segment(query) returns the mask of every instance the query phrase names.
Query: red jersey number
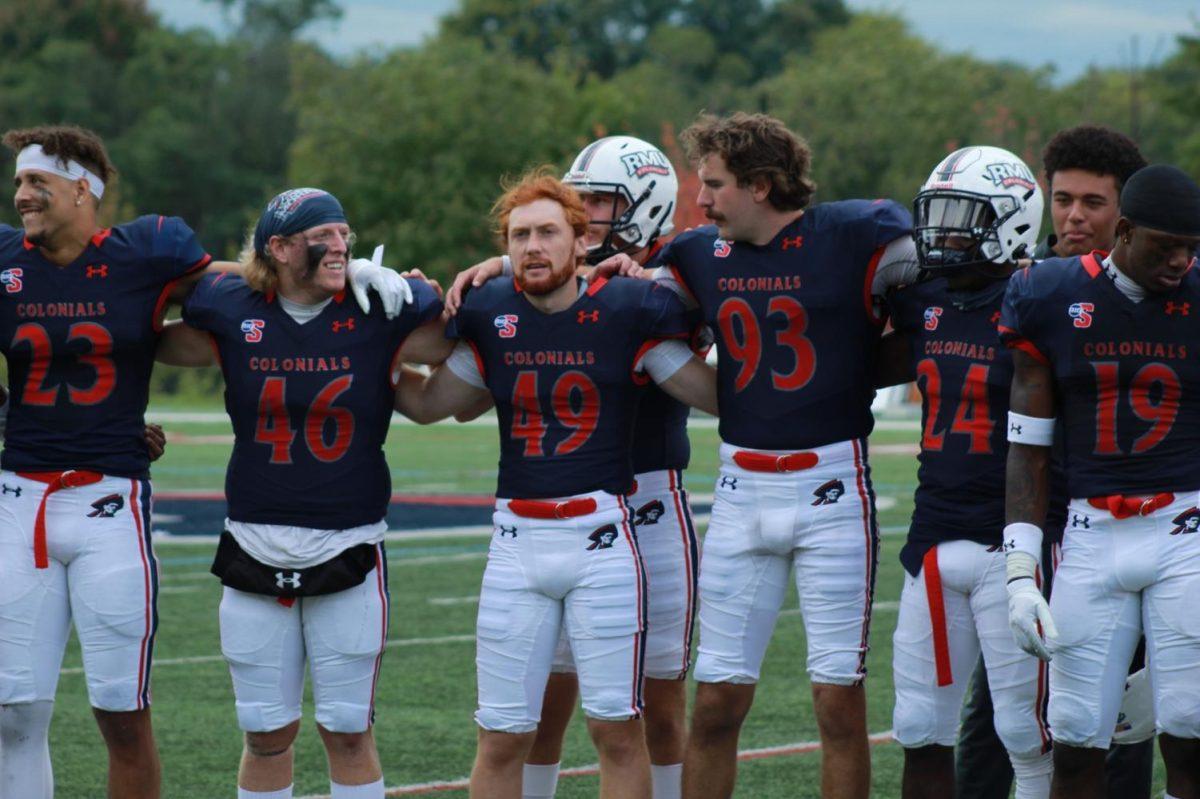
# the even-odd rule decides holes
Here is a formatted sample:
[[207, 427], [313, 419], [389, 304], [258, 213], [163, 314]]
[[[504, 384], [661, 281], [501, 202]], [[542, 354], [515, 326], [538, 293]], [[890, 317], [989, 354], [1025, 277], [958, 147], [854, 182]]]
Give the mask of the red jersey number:
[[[76, 405], [96, 405], [111, 396], [116, 384], [116, 369], [111, 357], [113, 346], [112, 334], [102, 325], [92, 322], [76, 322], [68, 330], [66, 342], [83, 341], [89, 345], [89, 351], [78, 356], [79, 362], [90, 366], [96, 375], [90, 384], [82, 388], [67, 384], [68, 401]], [[16, 329], [12, 344], [14, 348], [19, 344], [28, 344], [31, 349], [30, 365], [21, 399], [24, 404], [46, 407], [55, 405], [59, 394], [60, 384], [46, 385], [50, 364], [53, 359], [53, 346], [48, 333], [42, 325], [37, 323], [24, 323]]]
[[[785, 326], [775, 333], [775, 344], [790, 351], [793, 362], [792, 368], [784, 373], [771, 369], [772, 386], [777, 390], [790, 391], [798, 390], [807, 384], [815, 372], [816, 356], [812, 342], [804, 335], [808, 324], [807, 312], [799, 301], [788, 295], [777, 295], [768, 300], [766, 317], [781, 316]], [[739, 297], [730, 297], [723, 302], [717, 311], [717, 322], [726, 348], [739, 367], [733, 383], [737, 392], [744, 390], [754, 378], [762, 359], [763, 351], [762, 334], [758, 318], [747, 301]]]
[[990, 366], [983, 364], [973, 364], [969, 367], [964, 380], [953, 419], [948, 431], [936, 429], [942, 400], [942, 379], [936, 360], [927, 357], [918, 362], [916, 370], [918, 384], [926, 403], [922, 439], [922, 450], [937, 452], [943, 450], [946, 432], [969, 436], [968, 453], [973, 454], [992, 454], [991, 436], [995, 426], [995, 420], [991, 418], [987, 384]]
[[[553, 454], [557, 456], [570, 454], [585, 445], [597, 427], [600, 408], [600, 396], [598, 388], [589, 376], [582, 372], [574, 370], [563, 373], [556, 381], [551, 392], [551, 414], [554, 421], [572, 432], [554, 447]], [[512, 401], [513, 411], [510, 434], [513, 439], [524, 441], [523, 457], [543, 457], [545, 453], [543, 442], [548, 428], [538, 395], [538, 372], [530, 370], [519, 372], [514, 385]]]
[[[333, 406], [333, 402], [352, 386], [353, 375], [344, 375], [332, 380], [319, 391], [305, 415], [304, 430], [305, 444], [315, 459], [327, 464], [341, 459], [349, 449], [355, 429], [355, 418], [349, 409]], [[271, 376], [266, 378], [260, 393], [254, 441], [271, 447], [270, 464], [293, 464], [291, 448], [297, 434], [291, 425], [286, 401], [286, 377]]]
[[[1130, 454], [1141, 454], [1152, 449], [1164, 440], [1171, 430], [1178, 412], [1182, 390], [1178, 375], [1170, 366], [1156, 361], [1142, 366], [1135, 374], [1128, 387], [1126, 399], [1134, 415], [1139, 419], [1150, 424], [1150, 428], [1133, 441]], [[1118, 379], [1118, 362], [1092, 362], [1097, 387], [1096, 440], [1094, 455], [1115, 455], [1122, 454], [1117, 442], [1117, 419], [1121, 390]]]

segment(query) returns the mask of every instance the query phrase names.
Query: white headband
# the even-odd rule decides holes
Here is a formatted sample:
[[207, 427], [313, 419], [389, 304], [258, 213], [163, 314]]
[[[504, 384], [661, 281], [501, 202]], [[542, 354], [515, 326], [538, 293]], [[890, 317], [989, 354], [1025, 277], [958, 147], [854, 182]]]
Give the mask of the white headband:
[[16, 173], [29, 169], [51, 173], [72, 181], [87, 177], [91, 193], [98, 199], [102, 198], [106, 186], [100, 177], [76, 161], [46, 154], [41, 145], [35, 143], [23, 148], [16, 158]]

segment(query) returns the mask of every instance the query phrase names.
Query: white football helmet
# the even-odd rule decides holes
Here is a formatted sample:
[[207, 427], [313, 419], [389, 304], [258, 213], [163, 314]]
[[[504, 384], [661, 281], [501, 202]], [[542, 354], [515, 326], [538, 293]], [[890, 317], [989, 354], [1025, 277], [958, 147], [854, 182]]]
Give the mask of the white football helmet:
[[1043, 196], [1032, 171], [1018, 156], [1004, 149], [987, 146], [975, 146], [957, 150], [945, 158], [933, 171], [914, 200], [914, 234], [919, 261], [923, 269], [943, 270], [994, 264], [1003, 265], [1031, 256], [1039, 235], [1044, 203]]
[[651, 246], [661, 236], [669, 235], [673, 230], [673, 216], [678, 188], [676, 173], [669, 159], [660, 149], [645, 141], [631, 136], [610, 136], [595, 141], [578, 154], [563, 180], [581, 193], [611, 193], [623, 197], [628, 204], [624, 212], [608, 220], [593, 220], [593, 223], [610, 224], [610, 229], [602, 243], [589, 249], [587, 261], [595, 264], [616, 253], [633, 251]]

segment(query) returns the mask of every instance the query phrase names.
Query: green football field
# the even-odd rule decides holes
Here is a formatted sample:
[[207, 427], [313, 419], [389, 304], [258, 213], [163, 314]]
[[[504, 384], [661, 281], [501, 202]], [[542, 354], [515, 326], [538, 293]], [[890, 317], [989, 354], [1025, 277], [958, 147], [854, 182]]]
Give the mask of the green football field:
[[[466, 797], [466, 791], [447, 787], [469, 774], [475, 743], [473, 634], [478, 592], [488, 538], [424, 535], [388, 543], [392, 608], [389, 646], [378, 688], [376, 734], [389, 795]], [[163, 762], [165, 797], [233, 797], [241, 745], [229, 675], [220, 654], [216, 615], [221, 586], [207, 571], [213, 546], [171, 541], [157, 544], [161, 568], [160, 623], [155, 653], [153, 718]], [[811, 745], [817, 737], [804, 661], [804, 637], [793, 589], [769, 649], [755, 705], [740, 738], [743, 750], [762, 750], [739, 767], [738, 797], [818, 797], [819, 755]], [[874, 797], [899, 797], [902, 752], [887, 739], [892, 710], [891, 639], [903, 575], [897, 559], [910, 509], [917, 462], [909, 445], [918, 437], [915, 429], [888, 429], [873, 436], [872, 465], [883, 533], [869, 667], [869, 728], [881, 741], [872, 748]], [[387, 447], [396, 492], [489, 494], [494, 488], [497, 445], [495, 429], [485, 425], [400, 426], [392, 428]], [[78, 647], [73, 640], [65, 658], [51, 740], [58, 796], [69, 799], [104, 796], [105, 752], [88, 709]], [[169, 421], [165, 424], [173, 440], [154, 470], [155, 490], [220, 490], [230, 445], [228, 422]], [[327, 770], [308, 704], [297, 746], [295, 796], [312, 797], [328, 794]], [[689, 489], [696, 495], [711, 495], [715, 475], [717, 439], [714, 428], [694, 426]], [[564, 768], [592, 766], [596, 758], [577, 712], [564, 753]], [[591, 797], [598, 793], [597, 777], [587, 774], [562, 777], [558, 797]]]

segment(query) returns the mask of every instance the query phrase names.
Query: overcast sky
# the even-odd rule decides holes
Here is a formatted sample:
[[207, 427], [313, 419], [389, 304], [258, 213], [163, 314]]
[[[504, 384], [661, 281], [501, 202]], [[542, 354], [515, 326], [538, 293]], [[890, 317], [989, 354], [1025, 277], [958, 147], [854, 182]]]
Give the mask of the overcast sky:
[[[915, 32], [945, 50], [969, 52], [983, 59], [1006, 59], [1031, 66], [1054, 65], [1059, 81], [1069, 81], [1092, 64], [1108, 67], [1130, 67], [1135, 51], [1140, 66], [1159, 61], [1174, 51], [1176, 34], [1199, 32], [1200, 0], [1008, 0], [1004, 3], [977, 3], [958, 0], [845, 0], [853, 10], [889, 10], [907, 19]], [[363, 48], [383, 48], [416, 44], [436, 30], [438, 17], [456, 7], [459, 0], [340, 0], [345, 13], [339, 23], [323, 23], [306, 32], [306, 37], [315, 40], [331, 52], [342, 56]], [[165, 22], [176, 27], [206, 26], [222, 31], [222, 17], [216, 3], [199, 0], [148, 0], [151, 8], [161, 13]]]

